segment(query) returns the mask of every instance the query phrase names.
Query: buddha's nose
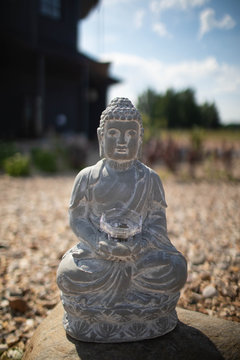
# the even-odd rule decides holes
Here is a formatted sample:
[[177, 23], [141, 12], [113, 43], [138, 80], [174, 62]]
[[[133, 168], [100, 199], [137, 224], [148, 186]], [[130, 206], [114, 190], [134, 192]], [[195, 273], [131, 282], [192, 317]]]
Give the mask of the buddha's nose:
[[118, 144], [122, 145], [126, 145], [127, 141], [125, 134], [125, 132], [121, 132], [118, 142]]

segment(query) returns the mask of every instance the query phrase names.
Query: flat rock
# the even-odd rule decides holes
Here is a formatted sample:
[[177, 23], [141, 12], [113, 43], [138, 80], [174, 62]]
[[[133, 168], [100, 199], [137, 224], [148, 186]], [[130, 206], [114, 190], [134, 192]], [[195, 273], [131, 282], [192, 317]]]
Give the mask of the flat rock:
[[240, 356], [240, 324], [212, 317], [199, 313], [179, 308], [177, 308], [179, 319], [177, 327], [171, 332], [161, 337], [149, 340], [145, 340], [137, 342], [116, 344], [106, 344], [86, 343], [77, 341], [66, 335], [65, 331], [62, 324], [63, 309], [61, 303], [54, 308], [47, 318], [43, 321], [34, 334], [27, 348], [22, 360], [59, 360], [63, 359], [74, 360], [107, 360], [111, 359], [124, 360], [186, 360], [191, 359], [198, 360], [203, 359], [216, 360], [239, 360]]
[[205, 298], [213, 297], [213, 296], [217, 295], [217, 291], [215, 287], [211, 285], [206, 286], [203, 290], [202, 293], [202, 294], [204, 297]]

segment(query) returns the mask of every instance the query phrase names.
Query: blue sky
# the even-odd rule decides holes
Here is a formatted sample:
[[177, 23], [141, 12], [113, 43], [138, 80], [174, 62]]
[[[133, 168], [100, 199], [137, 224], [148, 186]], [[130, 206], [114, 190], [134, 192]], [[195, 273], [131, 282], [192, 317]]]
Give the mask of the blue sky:
[[149, 87], [159, 92], [165, 92], [169, 87], [179, 91], [189, 86], [194, 89], [198, 103], [214, 101], [217, 106], [222, 122], [240, 122], [240, 0], [103, 0], [79, 26], [79, 39], [78, 48], [97, 60], [112, 62], [110, 70], [111, 75], [122, 80], [121, 84], [110, 87], [108, 101], [117, 96], [127, 97], [136, 104], [137, 96]]

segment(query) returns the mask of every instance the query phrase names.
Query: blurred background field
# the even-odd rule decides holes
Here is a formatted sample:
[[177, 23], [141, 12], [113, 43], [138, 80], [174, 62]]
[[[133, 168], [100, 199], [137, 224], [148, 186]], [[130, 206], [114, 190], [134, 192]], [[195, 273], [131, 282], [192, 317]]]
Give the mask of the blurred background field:
[[[144, 163], [157, 169], [163, 177], [172, 177], [182, 180], [201, 180], [214, 181], [218, 180], [235, 181], [239, 181], [240, 177], [240, 130], [222, 129], [213, 130], [198, 128], [179, 130], [181, 129], [164, 129], [160, 131], [156, 129], [150, 134], [145, 126], [145, 133], [142, 158]], [[45, 138], [11, 142], [0, 141], [0, 169], [2, 173], [6, 173], [12, 176], [26, 176], [40, 173], [51, 174], [64, 173], [74, 170], [78, 170], [98, 160], [98, 146], [96, 141], [88, 141], [83, 135], [64, 135], [54, 134], [56, 135]]]
[[163, 131], [160, 137], [152, 137], [145, 143], [144, 152], [144, 159], [146, 163], [156, 168], [163, 177], [173, 176], [179, 180], [198, 180], [215, 181], [220, 180], [239, 181], [240, 169], [240, 164], [239, 160], [240, 154], [240, 132], [227, 130], [207, 130], [195, 128], [196, 129], [185, 131], [176, 130], [170, 131]]

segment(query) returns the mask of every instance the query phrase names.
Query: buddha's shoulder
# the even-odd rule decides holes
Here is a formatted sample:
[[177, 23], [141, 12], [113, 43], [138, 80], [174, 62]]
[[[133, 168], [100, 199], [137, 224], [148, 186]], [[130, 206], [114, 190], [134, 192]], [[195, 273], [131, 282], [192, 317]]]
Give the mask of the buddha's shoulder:
[[138, 170], [138, 171], [142, 172], [149, 175], [149, 176], [152, 180], [152, 181], [156, 182], [160, 182], [161, 184], [161, 181], [159, 175], [151, 168], [139, 161], [137, 162]]
[[81, 170], [76, 177], [75, 182], [75, 183], [79, 183], [79, 182], [83, 183], [87, 183], [89, 181], [93, 182], [97, 180], [104, 165], [103, 160], [100, 160], [95, 164], [91, 166], [89, 166]]
[[165, 195], [164, 190], [161, 179], [160, 178], [158, 174], [152, 169], [140, 162], [139, 162], [138, 166], [149, 175], [150, 182], [151, 186], [151, 191], [154, 201], [160, 203], [160, 205], [164, 208], [168, 207], [167, 206], [165, 199]]

